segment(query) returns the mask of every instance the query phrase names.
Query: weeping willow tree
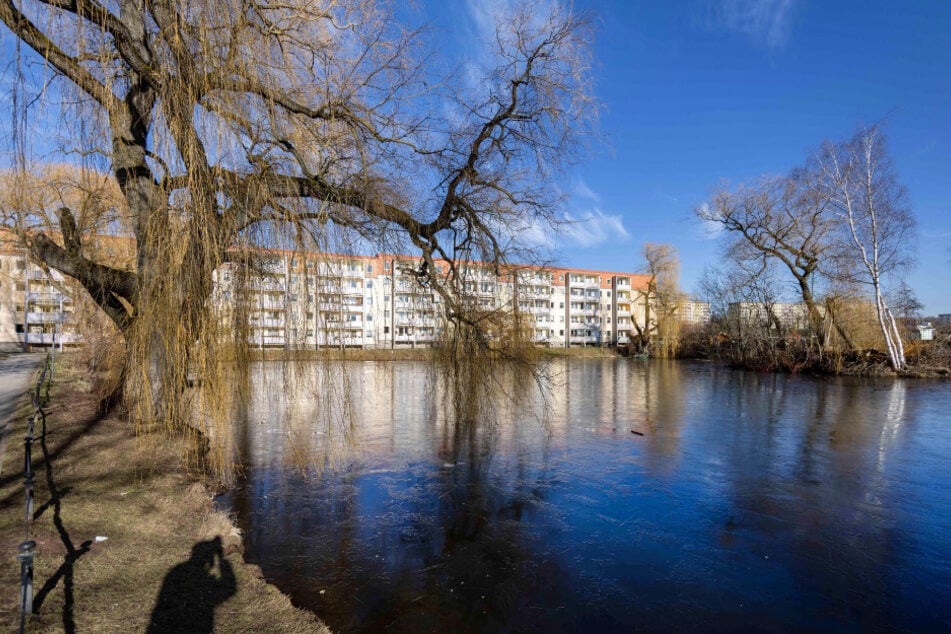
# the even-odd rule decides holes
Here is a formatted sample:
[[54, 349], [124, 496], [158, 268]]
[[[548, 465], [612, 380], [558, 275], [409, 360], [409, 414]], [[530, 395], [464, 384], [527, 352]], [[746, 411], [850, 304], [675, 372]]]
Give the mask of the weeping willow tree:
[[[127, 266], [100, 260], [88, 241], [90, 229], [67, 206], [44, 218], [34, 209], [9, 209], [4, 221], [21, 234], [36, 259], [78, 281], [120, 330], [126, 343], [125, 395], [137, 420], [184, 428], [188, 414], [182, 395], [194, 371], [223, 388], [242, 384], [240, 358], [246, 357], [246, 310], [239, 305], [223, 320], [213, 299], [215, 271], [231, 259], [242, 269], [254, 266], [251, 247], [275, 247], [287, 236], [304, 248], [319, 248], [342, 236], [352, 244], [402, 244], [419, 258], [414, 277], [441, 295], [446, 318], [479, 350], [497, 350], [509, 337], [480, 334], [498, 325], [473, 313], [453, 290], [460, 254], [499, 266], [511, 257], [526, 258], [518, 237], [525, 229], [558, 220], [561, 198], [552, 181], [578, 152], [594, 112], [588, 77], [589, 28], [586, 20], [553, 3], [521, 6], [499, 18], [489, 49], [462, 72], [440, 74], [424, 32], [402, 26], [393, 5], [372, 0], [273, 1], [269, 0], [0, 0], [0, 18], [15, 40], [12, 135], [17, 174], [27, 174], [40, 150], [30, 145], [40, 126], [57, 129], [58, 155], [92, 161], [114, 179], [122, 200], [115, 210], [135, 247]], [[448, 274], [436, 274], [436, 261], [448, 262]]]
[[631, 315], [639, 351], [646, 352], [655, 340], [657, 344], [652, 352], [657, 356], [664, 358], [674, 357], [677, 353], [682, 323], [682, 306], [687, 296], [679, 289], [679, 276], [680, 268], [678, 254], [676, 248], [669, 244], [645, 243], [642, 248], [642, 256], [645, 262], [644, 270], [648, 278], [644, 301], [644, 326], [640, 325], [638, 315]]

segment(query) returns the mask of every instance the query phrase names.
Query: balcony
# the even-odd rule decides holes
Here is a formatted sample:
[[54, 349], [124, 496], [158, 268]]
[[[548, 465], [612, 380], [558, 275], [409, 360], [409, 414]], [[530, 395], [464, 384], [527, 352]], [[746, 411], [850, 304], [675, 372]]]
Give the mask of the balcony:
[[519, 287], [519, 295], [525, 298], [536, 299], [546, 299], [550, 297], [552, 293], [550, 287]]
[[570, 343], [583, 345], [596, 344], [598, 343], [598, 338], [594, 336], [581, 336], [572, 335], [570, 338]]
[[35, 323], [39, 324], [44, 323], [64, 323], [66, 320], [66, 314], [59, 312], [26, 312], [26, 321], [28, 324]]
[[43, 345], [62, 344], [66, 345], [79, 343], [83, 340], [79, 334], [73, 333], [17, 333], [18, 340], [22, 343], [27, 343], [31, 345]]
[[371, 340], [367, 337], [366, 340], [362, 334], [357, 334], [342, 336], [328, 336], [322, 334], [318, 340], [318, 345], [322, 346], [345, 347], [356, 347], [363, 346], [365, 341]]
[[249, 344], [256, 346], [284, 346], [286, 341], [284, 336], [260, 336], [252, 335], [249, 339]]

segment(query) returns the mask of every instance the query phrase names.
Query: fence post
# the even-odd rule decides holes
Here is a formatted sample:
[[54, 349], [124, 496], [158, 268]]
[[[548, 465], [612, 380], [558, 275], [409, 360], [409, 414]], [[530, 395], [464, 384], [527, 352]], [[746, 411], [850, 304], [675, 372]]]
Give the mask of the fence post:
[[33, 578], [36, 541], [28, 540], [21, 543], [19, 546], [18, 558], [21, 562], [21, 633], [25, 625], [25, 616], [33, 614]]
[[27, 423], [27, 434], [24, 440], [24, 452], [25, 524], [25, 541], [19, 544], [17, 557], [21, 563], [21, 607], [20, 630], [21, 634], [25, 631], [27, 615], [33, 615], [34, 563], [36, 555], [36, 542], [30, 539], [30, 529], [32, 524], [34, 509], [34, 495], [35, 475], [32, 468], [32, 447], [34, 440], [36, 419], [43, 414], [41, 408], [41, 389], [46, 381], [46, 402], [49, 402], [49, 391], [52, 378], [52, 356], [48, 354], [38, 380], [35, 391], [30, 394], [34, 412], [29, 416]]

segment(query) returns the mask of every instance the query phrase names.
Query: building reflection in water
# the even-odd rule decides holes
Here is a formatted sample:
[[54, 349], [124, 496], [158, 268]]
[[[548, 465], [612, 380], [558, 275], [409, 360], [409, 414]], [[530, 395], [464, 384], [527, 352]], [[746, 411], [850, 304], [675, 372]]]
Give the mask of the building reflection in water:
[[921, 630], [950, 624], [951, 497], [942, 483], [951, 427], [937, 412], [951, 404], [948, 390], [893, 381], [826, 380], [737, 372], [704, 364], [617, 360], [554, 361], [547, 391], [510, 376], [500, 378], [499, 390], [514, 398], [474, 394], [485, 403], [485, 416], [463, 424], [445, 401], [445, 381], [424, 364], [409, 362], [303, 365], [295, 371], [293, 398], [286, 397], [289, 376], [275, 364], [256, 367], [254, 394], [238, 444], [246, 462], [245, 478], [227, 499], [245, 531], [249, 555], [276, 584], [339, 630], [390, 628], [395, 631], [597, 630], [602, 631], [697, 629], [715, 618], [724, 628], [873, 629], [902, 623]]

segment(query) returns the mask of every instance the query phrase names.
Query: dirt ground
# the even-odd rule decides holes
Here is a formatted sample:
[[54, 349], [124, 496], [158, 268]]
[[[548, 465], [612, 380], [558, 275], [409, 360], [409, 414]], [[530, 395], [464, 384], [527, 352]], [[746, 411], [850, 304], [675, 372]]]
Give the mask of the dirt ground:
[[[293, 607], [287, 597], [263, 581], [259, 568], [243, 562], [240, 535], [227, 516], [213, 509], [211, 490], [182, 470], [183, 443], [160, 436], [135, 437], [128, 423], [119, 416], [98, 417], [89, 384], [79, 374], [58, 370], [46, 410], [45, 424], [37, 424], [37, 440], [33, 446], [33, 469], [35, 473], [35, 512], [29, 536], [37, 543], [34, 609], [36, 613], [27, 623], [28, 632], [282, 632], [297, 633], [330, 631], [312, 614]], [[16, 556], [18, 546], [24, 539], [23, 441], [28, 410], [20, 409], [12, 424], [0, 479], [0, 536], [4, 563], [0, 569], [0, 631], [18, 631], [20, 568]]]

